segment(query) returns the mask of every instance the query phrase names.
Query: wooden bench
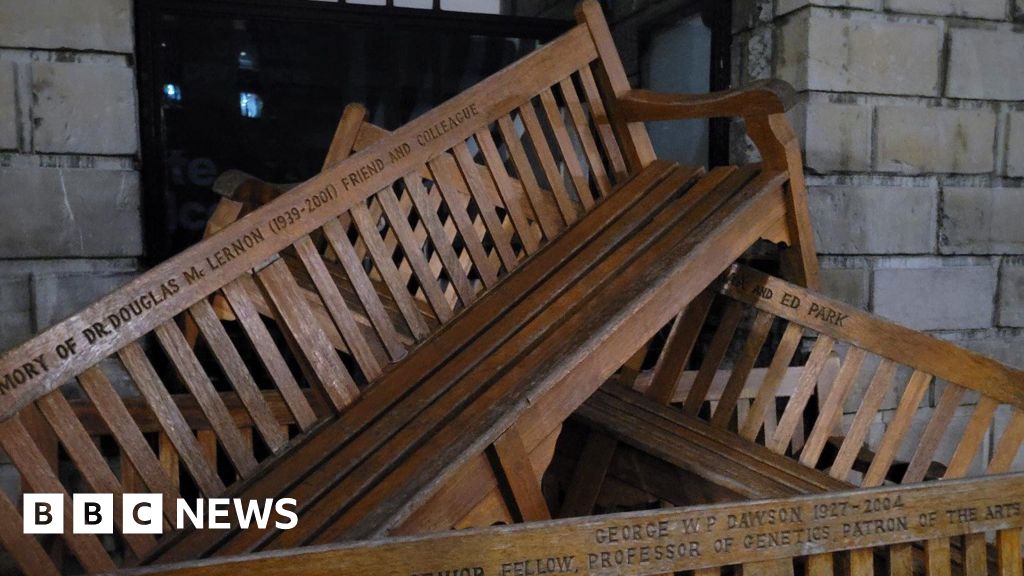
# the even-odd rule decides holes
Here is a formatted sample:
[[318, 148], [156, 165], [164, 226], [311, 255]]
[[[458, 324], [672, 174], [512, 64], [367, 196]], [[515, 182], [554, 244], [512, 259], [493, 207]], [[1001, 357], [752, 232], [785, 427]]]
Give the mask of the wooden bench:
[[[705, 96], [665, 95], [630, 89], [597, 2], [587, 1], [578, 9], [579, 25], [520, 61], [388, 135], [372, 127], [357, 106], [347, 109], [322, 173], [270, 201], [84, 310], [0, 357], [0, 446], [17, 468], [26, 490], [67, 495], [81, 486], [100, 492], [152, 491], [162, 493], [170, 521], [177, 496], [295, 497], [300, 518], [295, 529], [186, 530], [161, 536], [121, 535], [117, 545], [67, 528], [60, 538], [83, 571], [284, 549], [317, 543], [550, 517], [539, 483], [564, 421], [613, 375], [621, 378], [666, 326], [703, 327], [706, 289], [759, 239], [782, 244], [783, 270], [798, 284], [814, 287], [817, 271], [797, 140], [785, 120], [786, 89], [774, 82]], [[763, 161], [750, 167], [684, 168], [655, 158], [643, 121], [724, 116], [742, 117]], [[820, 337], [795, 394], [766, 445], [777, 453], [789, 447], [816, 376], [826, 363], [831, 341]], [[64, 567], [45, 541], [4, 527], [0, 542], [26, 572], [52, 575]], [[666, 349], [678, 352], [656, 370], [649, 389], [670, 398], [687, 363], [689, 330], [675, 330]], [[717, 344], [706, 355], [683, 405], [691, 415], [699, 414], [722, 357]], [[740, 436], [757, 438], [771, 396], [787, 358], [766, 373]], [[711, 423], [730, 425], [747, 374], [726, 381]], [[835, 399], [801, 450], [801, 460], [833, 432]], [[21, 526], [21, 511], [5, 496], [0, 496], [0, 526]], [[991, 384], [994, 401], [1018, 404], [1012, 384]], [[79, 415], [98, 420], [109, 433], [97, 444]], [[1007, 378], [1002, 370], [979, 362], [971, 372]], [[800, 334], [793, 328], [782, 337], [793, 350]]]

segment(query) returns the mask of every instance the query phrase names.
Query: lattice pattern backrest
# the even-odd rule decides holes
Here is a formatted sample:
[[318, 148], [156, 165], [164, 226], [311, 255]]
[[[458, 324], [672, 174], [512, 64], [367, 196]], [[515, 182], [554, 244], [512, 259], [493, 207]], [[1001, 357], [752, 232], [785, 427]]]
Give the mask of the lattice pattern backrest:
[[[590, 26], [580, 25], [545, 47], [392, 134], [354, 144], [355, 154], [0, 358], [0, 447], [17, 467], [26, 490], [68, 494], [82, 485], [99, 492], [155, 491], [164, 494], [168, 505], [179, 495], [218, 495], [235, 482], [255, 475], [260, 462], [285, 449], [292, 437], [355, 401], [362, 388], [563, 231], [630, 174], [628, 154], [609, 121], [598, 86], [603, 70]], [[119, 555], [142, 556], [157, 543], [152, 536], [126, 536], [112, 553], [94, 536], [68, 533], [63, 537], [77, 562], [88, 572], [110, 569]], [[34, 537], [0, 531], [0, 540], [25, 566], [53, 568]], [[0, 494], [0, 524], [21, 525], [18, 509]]]

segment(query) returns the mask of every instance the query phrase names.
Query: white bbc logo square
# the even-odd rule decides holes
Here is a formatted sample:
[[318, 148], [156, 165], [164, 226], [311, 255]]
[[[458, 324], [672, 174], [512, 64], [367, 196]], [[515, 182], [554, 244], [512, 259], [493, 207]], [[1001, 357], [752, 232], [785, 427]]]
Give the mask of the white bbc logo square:
[[162, 533], [163, 500], [161, 494], [141, 493], [124, 493], [122, 503], [122, 531], [126, 534], [158, 534]]
[[73, 532], [77, 534], [112, 534], [114, 509], [113, 502], [113, 494], [107, 493], [81, 493], [73, 495]]
[[23, 533], [28, 534], [62, 534], [64, 530], [64, 522], [63, 513], [64, 495], [57, 493], [25, 493], [23, 497]]

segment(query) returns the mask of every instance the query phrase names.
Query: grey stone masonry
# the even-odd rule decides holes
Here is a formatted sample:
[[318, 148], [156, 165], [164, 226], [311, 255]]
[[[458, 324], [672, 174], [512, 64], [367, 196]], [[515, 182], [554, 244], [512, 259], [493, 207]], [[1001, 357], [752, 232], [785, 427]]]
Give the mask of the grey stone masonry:
[[968, 254], [1018, 254], [1024, 252], [1024, 190], [1017, 188], [948, 187], [943, 190], [941, 249], [943, 253]]
[[806, 105], [803, 121], [803, 143], [805, 151], [805, 164], [808, 169], [818, 172], [840, 171], [845, 172], [870, 170], [871, 156], [872, 113], [869, 107], [856, 105], [815, 102]]
[[38, 62], [31, 65], [33, 99], [35, 103], [32, 110], [33, 136], [36, 151], [88, 154], [134, 154], [138, 151], [137, 122], [134, 89], [134, 71], [123, 66]]
[[127, 53], [133, 50], [131, 12], [131, 0], [0, 0], [0, 45], [12, 47], [86, 50]]
[[953, 27], [950, 31], [950, 52], [946, 95], [950, 97], [995, 100], [1024, 100], [1024, 33], [1010, 29], [999, 29], [995, 30]]
[[894, 268], [878, 269], [874, 271], [872, 288], [874, 308], [876, 313], [916, 329], [927, 330], [975, 329], [992, 327], [994, 310], [993, 297], [996, 288], [997, 268], [990, 264], [944, 265], [920, 268]]
[[952, 109], [940, 107], [907, 106], [882, 106], [877, 109], [877, 133], [876, 168], [880, 171], [910, 174], [933, 173], [985, 173], [994, 171], [994, 142], [996, 131], [996, 114], [991, 108], [971, 109]]
[[92, 257], [97, 258], [137, 256], [142, 252], [139, 178], [136, 172], [61, 168], [0, 168], [0, 214], [4, 215], [5, 225], [0, 227], [0, 258]]
[[885, 8], [894, 12], [915, 13], [945, 16], [955, 16], [975, 18], [1001, 20], [1006, 18], [1006, 0], [885, 0]]
[[834, 186], [830, 187], [812, 187], [809, 191], [809, 201], [818, 249], [827, 254], [923, 254], [935, 252], [936, 235], [937, 189], [924, 187], [877, 187]]
[[18, 140], [16, 91], [15, 68], [13, 63], [0, 61], [0, 150], [8, 150], [16, 148]]
[[779, 28], [777, 36], [776, 75], [794, 85], [797, 90], [808, 90], [936, 96], [939, 92], [940, 55], [942, 50], [943, 30], [939, 25], [913, 21], [893, 21], [878, 17], [848, 17], [843, 13], [815, 8], [792, 14]]
[[[1017, 257], [1004, 258], [1000, 271], [998, 297], [998, 306], [997, 325], [1007, 327], [1024, 327], [1024, 257], [1016, 256]], [[1024, 345], [1021, 345], [1020, 355], [1024, 356]]]
[[1024, 177], [1024, 112], [1012, 112], [1007, 115], [1007, 132], [1005, 156], [1005, 172], [1008, 176], [1015, 177]]

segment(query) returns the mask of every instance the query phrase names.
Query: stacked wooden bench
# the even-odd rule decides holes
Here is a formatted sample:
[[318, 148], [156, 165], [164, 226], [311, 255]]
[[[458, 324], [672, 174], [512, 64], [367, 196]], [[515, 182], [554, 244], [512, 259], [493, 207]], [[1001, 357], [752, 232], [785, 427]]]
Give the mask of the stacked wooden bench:
[[[161, 492], [170, 523], [176, 497], [295, 498], [297, 527], [172, 531], [159, 537], [120, 534], [110, 539], [70, 531], [53, 540], [22, 534], [19, 506], [0, 494], [0, 542], [24, 573], [101, 572], [141, 565], [148, 573], [434, 573], [448, 568], [439, 548], [436, 562], [378, 564], [405, 548], [417, 559], [418, 540], [335, 547], [339, 542], [551, 518], [554, 499], [562, 516], [591, 515], [619, 442], [670, 468], [713, 481], [737, 497], [775, 498], [844, 489], [898, 363], [914, 368], [895, 418], [859, 484], [868, 487], [885, 479], [931, 376], [950, 380], [902, 480], [923, 480], [949, 417], [968, 387], [984, 395], [945, 477], [964, 475], [996, 409], [1007, 404], [1014, 415], [987, 467], [992, 474], [1007, 470], [1024, 439], [1020, 372], [864, 316], [808, 291], [802, 297], [837, 314], [815, 314], [768, 296], [815, 288], [817, 272], [798, 143], [785, 118], [787, 90], [774, 82], [706, 96], [664, 95], [630, 89], [597, 3], [587, 1], [578, 9], [579, 25], [538, 51], [391, 134], [373, 127], [359, 106], [346, 109], [321, 174], [283, 193], [259, 187], [249, 191], [249, 205], [223, 203], [205, 240], [0, 358], [0, 446], [18, 470], [25, 492], [77, 492]], [[712, 168], [682, 167], [656, 159], [642, 122], [695, 117], [741, 117], [761, 155], [760, 164]], [[566, 448], [559, 432], [573, 414], [595, 432], [580, 448], [573, 487], [561, 498], [541, 490], [554, 453]], [[829, 464], [822, 462], [859, 368], [869, 352], [883, 358], [854, 420]], [[814, 573], [831, 570], [831, 552], [852, 547], [843, 540], [817, 549], [729, 560], [763, 570], [793, 571], [792, 559], [811, 554]], [[733, 264], [757, 243], [780, 245], [781, 269], [794, 285]], [[985, 522], [997, 532], [999, 568], [1020, 567], [1018, 519]], [[669, 569], [718, 571], [724, 563], [673, 556], [679, 563], [618, 567], [617, 572], [655, 574]], [[926, 532], [929, 573], [950, 567], [948, 532]], [[989, 548], [973, 532], [966, 538], [964, 566], [977, 567]], [[796, 377], [784, 409], [776, 411], [781, 382]], [[807, 359], [792, 361], [804, 339], [817, 333]], [[752, 319], [744, 344], [730, 347], [738, 326]], [[906, 496], [930, 503], [935, 490], [915, 487]], [[867, 573], [870, 550], [849, 563], [856, 573]], [[575, 534], [599, 519], [559, 524]], [[758, 366], [765, 341], [775, 347], [768, 365]], [[761, 379], [755, 391], [744, 392], [755, 370]], [[1013, 496], [1016, 485], [985, 481]], [[466, 538], [495, 538], [507, 533], [485, 531]], [[900, 539], [893, 548], [901, 560], [909, 547]]]

